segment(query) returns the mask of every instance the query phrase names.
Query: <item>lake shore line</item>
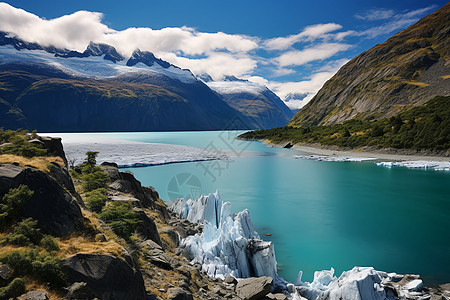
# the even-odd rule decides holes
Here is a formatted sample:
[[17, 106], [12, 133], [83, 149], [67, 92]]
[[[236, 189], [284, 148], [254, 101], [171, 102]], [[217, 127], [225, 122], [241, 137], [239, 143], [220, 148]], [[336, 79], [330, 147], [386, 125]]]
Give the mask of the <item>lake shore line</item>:
[[373, 158], [378, 160], [397, 161], [450, 161], [450, 157], [444, 156], [429, 155], [428, 153], [416, 152], [408, 150], [384, 149], [368, 149], [342, 150], [335, 146], [331, 146], [329, 147], [317, 144], [312, 145], [308, 144], [303, 145], [299, 144], [281, 143], [271, 143], [266, 140], [258, 140], [268, 147], [288, 148], [314, 155], [335, 156], [360, 157], [365, 158]]

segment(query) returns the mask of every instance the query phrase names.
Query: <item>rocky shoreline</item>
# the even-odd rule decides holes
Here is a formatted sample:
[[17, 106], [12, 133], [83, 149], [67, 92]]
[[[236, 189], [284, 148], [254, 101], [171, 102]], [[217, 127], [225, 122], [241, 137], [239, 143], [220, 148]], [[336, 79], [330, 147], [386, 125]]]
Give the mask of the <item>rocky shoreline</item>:
[[450, 161], [450, 150], [437, 152], [433, 151], [418, 151], [407, 149], [383, 148], [369, 147], [365, 147], [354, 149], [344, 149], [337, 146], [330, 146], [319, 144], [292, 144], [291, 142], [273, 143], [265, 139], [258, 140], [252, 139], [243, 139], [238, 137], [238, 139], [250, 141], [258, 141], [269, 147], [286, 148], [293, 149], [307, 153], [318, 155], [325, 155], [330, 156], [334, 155], [339, 156], [370, 157], [382, 160], [399, 161]]

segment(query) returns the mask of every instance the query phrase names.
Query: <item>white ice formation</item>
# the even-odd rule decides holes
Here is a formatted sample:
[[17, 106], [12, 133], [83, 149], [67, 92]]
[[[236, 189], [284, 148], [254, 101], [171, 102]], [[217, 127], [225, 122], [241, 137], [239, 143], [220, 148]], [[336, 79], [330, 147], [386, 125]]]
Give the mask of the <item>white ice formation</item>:
[[181, 241], [181, 246], [192, 256], [192, 263], [200, 263], [204, 272], [215, 278], [224, 278], [228, 275], [232, 275], [238, 278], [243, 278], [255, 276], [270, 276], [274, 278], [274, 284], [273, 289], [282, 289], [292, 300], [367, 300], [400, 299], [422, 300], [429, 299], [433, 294], [423, 288], [423, 283], [418, 275], [403, 275], [378, 271], [371, 267], [355, 267], [349, 271], [345, 271], [338, 278], [334, 274], [334, 269], [314, 272], [314, 280], [310, 283], [302, 281], [302, 272], [301, 270], [295, 283], [288, 283], [277, 274], [274, 246], [272, 242], [262, 241], [253, 226], [247, 209], [236, 214], [230, 214], [230, 203], [221, 201], [218, 192], [206, 196], [202, 196], [193, 200], [178, 199], [170, 204], [169, 209], [191, 222], [204, 224], [203, 232], [186, 238]]
[[337, 162], [358, 162], [376, 160], [376, 158], [357, 157], [343, 156], [332, 156], [312, 155], [295, 155], [294, 157], [297, 159], [304, 159], [320, 161]]
[[402, 161], [398, 162], [381, 162], [375, 163], [379, 166], [382, 166], [390, 168], [395, 167], [418, 168], [427, 169], [441, 171], [450, 171], [450, 161]]
[[98, 151], [97, 163], [108, 162], [115, 162], [118, 166], [123, 168], [130, 167], [137, 167], [166, 164], [184, 162], [203, 161], [221, 159], [227, 159], [226, 155], [217, 155], [209, 152], [202, 149], [188, 146], [158, 143], [148, 143], [120, 140], [111, 140], [98, 137], [94, 134], [86, 137], [79, 137], [75, 134], [51, 134], [54, 136], [61, 136], [66, 156], [69, 160], [74, 159], [76, 163], [81, 163], [86, 157], [86, 151]]
[[232, 275], [237, 278], [245, 278], [255, 276], [271, 276], [274, 280], [273, 288], [285, 289], [287, 282], [277, 275], [275, 252], [273, 243], [261, 240], [254, 228], [247, 209], [236, 214], [231, 214], [231, 204], [227, 202], [223, 203], [220, 199], [218, 192], [192, 200], [178, 199], [171, 204], [169, 209], [192, 222], [204, 223], [203, 233], [182, 239], [181, 244], [193, 259], [192, 263], [201, 263], [203, 271], [212, 277], [224, 279], [227, 275]]

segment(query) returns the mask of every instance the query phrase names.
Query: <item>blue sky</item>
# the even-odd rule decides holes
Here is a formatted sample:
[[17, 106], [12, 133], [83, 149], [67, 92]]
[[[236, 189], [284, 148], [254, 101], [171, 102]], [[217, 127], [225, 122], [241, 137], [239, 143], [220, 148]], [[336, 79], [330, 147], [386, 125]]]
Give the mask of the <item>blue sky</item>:
[[[122, 53], [126, 55], [135, 48], [151, 51], [160, 57], [184, 68], [189, 68], [195, 73], [210, 73], [216, 80], [225, 75], [234, 75], [264, 84], [272, 89], [282, 98], [291, 93], [302, 94], [293, 98], [299, 100], [306, 96], [305, 102], [309, 100], [326, 80], [332, 76], [341, 65], [358, 54], [372, 47], [442, 6], [447, 1], [394, 1], [390, 0], [366, 1], [345, 0], [341, 1], [262, 0], [220, 1], [213, 0], [105, 1], [46, 1], [16, 0], [0, 6], [0, 30], [8, 30], [27, 40], [82, 50], [90, 40], [112, 44]], [[298, 101], [289, 101], [292, 107], [303, 105]], [[75, 13], [81, 10], [87, 11], [83, 13]]]

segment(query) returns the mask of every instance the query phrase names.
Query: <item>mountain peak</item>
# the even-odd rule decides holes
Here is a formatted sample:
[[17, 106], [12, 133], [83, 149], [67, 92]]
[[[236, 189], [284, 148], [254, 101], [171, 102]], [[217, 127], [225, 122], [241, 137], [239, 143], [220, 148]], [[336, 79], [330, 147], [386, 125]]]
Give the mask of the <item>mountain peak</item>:
[[150, 67], [151, 67], [156, 63], [162, 67], [166, 69], [170, 67], [172, 65], [171, 64], [165, 61], [155, 57], [153, 53], [146, 51], [141, 51], [140, 49], [136, 49], [126, 63], [127, 66], [133, 66], [140, 62]]

